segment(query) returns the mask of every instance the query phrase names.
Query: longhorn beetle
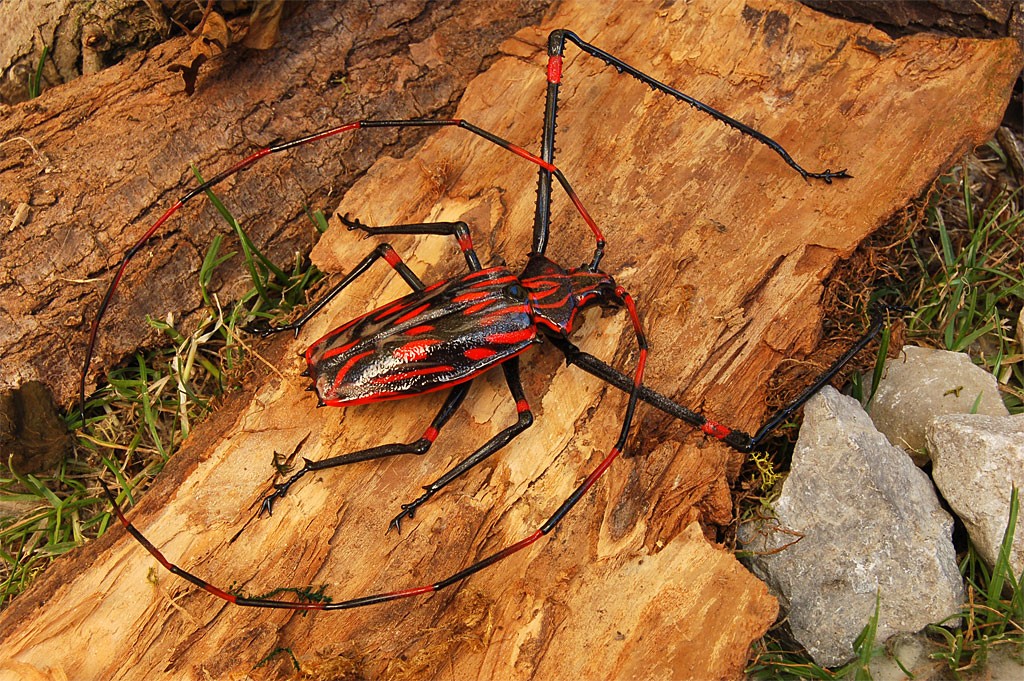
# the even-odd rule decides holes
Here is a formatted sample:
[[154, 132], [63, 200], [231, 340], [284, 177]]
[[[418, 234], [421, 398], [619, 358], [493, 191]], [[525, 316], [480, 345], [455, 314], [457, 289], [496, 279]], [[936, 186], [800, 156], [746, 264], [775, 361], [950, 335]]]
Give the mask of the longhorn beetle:
[[[461, 221], [370, 227], [357, 219], [341, 218], [348, 228], [374, 235], [408, 234], [454, 236], [469, 272], [426, 286], [387, 242], [379, 245], [294, 323], [278, 326], [256, 321], [247, 330], [262, 335], [298, 329], [380, 258], [410, 286], [411, 293], [329, 331], [305, 350], [306, 370], [321, 405], [349, 406], [448, 390], [448, 396], [420, 438], [414, 442], [387, 444], [306, 464], [264, 499], [260, 510], [268, 512], [305, 473], [373, 459], [427, 451], [466, 398], [472, 379], [500, 365], [519, 418], [425, 489], [425, 494], [403, 507], [391, 523], [396, 528], [441, 489], [509, 443], [532, 424], [533, 417], [520, 380], [519, 356], [543, 337], [564, 354], [567, 362], [630, 394], [617, 441], [601, 462], [534, 533], [435, 583], [340, 601], [301, 602], [239, 596], [216, 587], [171, 562], [129, 521], [106, 486], [114, 511], [129, 533], [168, 570], [225, 601], [244, 606], [307, 610], [347, 609], [433, 592], [454, 584], [528, 546], [550, 533], [611, 465], [625, 445], [638, 401], [643, 401], [744, 453], [753, 449], [839, 371], [882, 327], [881, 317], [876, 315], [868, 332], [791, 403], [768, 420], [753, 436], [710, 420], [642, 384], [648, 344], [632, 297], [600, 268], [606, 239], [554, 161], [556, 119], [564, 48], [567, 43], [647, 85], [690, 106], [770, 148], [803, 178], [825, 181], [851, 177], [844, 171], [808, 172], [773, 139], [642, 72], [566, 30], [554, 30], [548, 40], [547, 87], [541, 150], [538, 156], [464, 120], [368, 120], [349, 123], [257, 151], [186, 193], [126, 252], [104, 296], [91, 328], [82, 375], [81, 394], [84, 403], [86, 378], [101, 320], [130, 260], [152, 236], [186, 202], [266, 156], [347, 132], [364, 129], [457, 126], [540, 167], [531, 251], [524, 269], [517, 274], [503, 266], [481, 267], [467, 225]], [[625, 307], [639, 348], [632, 378], [580, 349], [569, 338], [580, 310], [593, 305]], [[546, 257], [553, 180], [558, 182], [594, 235], [595, 247], [590, 263], [568, 270]]]

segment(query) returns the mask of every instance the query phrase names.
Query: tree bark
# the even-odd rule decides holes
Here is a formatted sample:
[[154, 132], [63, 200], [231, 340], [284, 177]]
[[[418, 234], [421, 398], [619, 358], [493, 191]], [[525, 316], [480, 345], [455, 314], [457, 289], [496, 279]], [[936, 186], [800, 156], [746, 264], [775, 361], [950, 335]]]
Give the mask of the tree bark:
[[[565, 1], [541, 26], [523, 29], [500, 47], [504, 55], [469, 85], [455, 115], [530, 149], [538, 149], [547, 31], [562, 26], [773, 137], [811, 170], [849, 168], [853, 178], [831, 186], [803, 181], [770, 150], [572, 50], [566, 61], [556, 159], [609, 239], [606, 270], [635, 295], [652, 344], [647, 383], [738, 428], [754, 429], [764, 415], [764, 385], [783, 358], [808, 356], [819, 334], [821, 285], [833, 265], [968, 149], [986, 140], [998, 123], [1022, 59], [1014, 43], [915, 36], [897, 40], [782, 0], [678, 3], [659, 7], [624, 0], [611, 6]], [[7, 669], [82, 678], [279, 678], [294, 673], [286, 656], [256, 668], [274, 650], [287, 646], [309, 674], [357, 678], [727, 678], [740, 676], [750, 643], [773, 621], [777, 607], [764, 588], [700, 531], [732, 520], [727, 485], [741, 458], [650, 410], [643, 410], [628, 449], [640, 457], [617, 462], [553, 533], [532, 547], [438, 594], [349, 612], [306, 615], [233, 608], [161, 570], [139, 545], [117, 530], [59, 563], [0, 618]], [[131, 517], [168, 557], [221, 587], [258, 594], [276, 587], [327, 583], [336, 599], [435, 582], [534, 531], [608, 451], [621, 422], [626, 396], [570, 368], [551, 347], [525, 354], [524, 384], [537, 424], [425, 505], [400, 536], [383, 532], [400, 505], [516, 418], [498, 371], [476, 379], [468, 400], [428, 454], [310, 474], [278, 503], [273, 519], [256, 519], [257, 506], [273, 480], [272, 453], [317, 459], [420, 436], [444, 394], [341, 410], [315, 409], [293, 358], [280, 362], [285, 378], [267, 377], [249, 402], [238, 395], [195, 434]], [[379, 159], [345, 195], [338, 209], [372, 224], [463, 219], [472, 225], [480, 258], [522, 266], [528, 248], [536, 180], [535, 167], [463, 131], [448, 128], [407, 154]], [[337, 324], [405, 292], [383, 264], [371, 270], [304, 330], [300, 341], [268, 344], [287, 358]], [[631, 373], [636, 359], [632, 330], [624, 315], [589, 311], [578, 338], [582, 347]], [[408, 264], [428, 283], [460, 272], [460, 254], [446, 238], [391, 239]], [[550, 255], [571, 266], [589, 259], [594, 241], [568, 201], [556, 191]], [[260, 178], [338, 157], [352, 159], [396, 136], [362, 130], [339, 142], [272, 164]], [[335, 223], [312, 255], [327, 270], [345, 273], [374, 246]], [[121, 298], [121, 317], [142, 314], [149, 290], [136, 279]], [[197, 224], [214, 220], [206, 209], [178, 222], [173, 244]], [[385, 90], [371, 115], [408, 116]], [[174, 185], [178, 176], [146, 178], [146, 188]], [[157, 197], [152, 189], [132, 195], [148, 209]], [[242, 90], [233, 74], [224, 74], [223, 92]]]
[[[47, 91], [46, 96], [11, 107], [0, 106], [0, 206], [5, 232], [0, 264], [0, 354], [4, 359], [0, 390], [12, 389], [32, 379], [48, 384], [61, 405], [70, 406], [77, 398], [77, 380], [87, 330], [104, 285], [125, 249], [191, 184], [190, 163], [209, 175], [257, 147], [303, 134], [314, 127], [365, 117], [435, 117], [450, 112], [469, 79], [490, 61], [499, 42], [530, 21], [536, 21], [547, 4], [545, 0], [430, 2], [404, 0], [376, 5], [368, 2], [328, 3], [306, 6], [287, 26], [278, 48], [266, 51], [233, 50], [201, 67], [196, 95], [185, 97], [181, 77], [167, 70], [173, 64], [190, 62], [187, 39], [173, 40], [110, 69]], [[400, 154], [423, 139], [422, 131], [376, 137], [341, 153], [304, 152], [270, 170], [258, 166], [240, 175], [231, 190], [230, 208], [281, 263], [291, 261], [295, 251], [308, 251], [314, 233], [302, 207], [332, 208], [336, 198], [383, 153]], [[144, 321], [144, 316], [186, 318], [200, 307], [195, 274], [214, 234], [225, 231], [209, 207], [176, 223], [170, 245], [132, 263], [124, 286], [136, 292], [112, 307], [100, 338], [89, 382], [143, 344], [159, 337]], [[245, 289], [235, 262], [221, 274], [226, 300]]]
[[975, 38], [1011, 36], [1020, 44], [1024, 48], [1024, 9], [1018, 0], [919, 0], [915, 2], [897, 2], [883, 3], [860, 0], [800, 0], [804, 4], [835, 15], [869, 22], [880, 28], [900, 34], [919, 31], [938, 31], [944, 34]]

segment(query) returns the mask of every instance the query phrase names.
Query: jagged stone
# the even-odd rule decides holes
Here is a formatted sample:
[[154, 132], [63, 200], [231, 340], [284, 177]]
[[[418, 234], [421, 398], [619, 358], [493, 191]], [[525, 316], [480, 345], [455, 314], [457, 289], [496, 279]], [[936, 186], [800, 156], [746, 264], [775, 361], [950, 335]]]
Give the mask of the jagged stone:
[[[1008, 520], [1012, 485], [1024, 487], [1024, 414], [1000, 417], [967, 414], [942, 416], [934, 419], [927, 429], [927, 445], [934, 465], [932, 473], [935, 483], [954, 512], [964, 523], [975, 547], [990, 567], [996, 560]], [[1014, 574], [1019, 576], [1024, 569], [1024, 514], [1019, 514], [1010, 560]]]
[[940, 506], [931, 482], [902, 450], [888, 443], [856, 401], [828, 387], [808, 402], [791, 470], [774, 505], [775, 519], [741, 525], [740, 538], [743, 548], [755, 553], [753, 571], [766, 580], [786, 610], [793, 635], [819, 664], [834, 666], [853, 657], [853, 642], [874, 611], [877, 593], [881, 599], [877, 641], [881, 642], [897, 632], [913, 632], [957, 614], [963, 599], [963, 586], [951, 540], [952, 518]]
[[918, 465], [923, 465], [927, 460], [925, 449], [925, 430], [934, 417], [942, 414], [975, 413], [997, 416], [1007, 416], [1008, 412], [1000, 397], [995, 376], [973, 364], [967, 354], [906, 345], [897, 358], [887, 360], [884, 373], [869, 409], [876, 428], [888, 438], [891, 443], [906, 450]]

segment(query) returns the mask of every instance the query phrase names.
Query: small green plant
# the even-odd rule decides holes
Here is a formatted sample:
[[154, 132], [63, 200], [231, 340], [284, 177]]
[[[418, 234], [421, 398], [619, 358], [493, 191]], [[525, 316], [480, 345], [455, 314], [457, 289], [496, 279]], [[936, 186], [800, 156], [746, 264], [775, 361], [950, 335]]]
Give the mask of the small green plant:
[[929, 627], [929, 631], [939, 642], [940, 649], [931, 655], [932, 659], [942, 660], [958, 678], [964, 672], [980, 669], [995, 648], [1013, 646], [1018, 655], [1024, 653], [1024, 573], [1015, 575], [1010, 564], [1010, 558], [1019, 511], [1018, 489], [1014, 487], [1011, 492], [1008, 522], [997, 559], [990, 571], [971, 546], [960, 563], [960, 571], [964, 575], [967, 595], [963, 609], [954, 619], [960, 619], [959, 623], [948, 629], [942, 626]]
[[49, 46], [44, 46], [36, 68], [32, 75], [30, 76], [28, 86], [28, 95], [29, 99], [37, 98], [41, 93], [42, 77], [45, 64], [49, 51]]
[[829, 680], [846, 679], [857, 681], [869, 681], [873, 678], [869, 667], [871, 660], [882, 648], [876, 645], [877, 630], [880, 608], [880, 597], [876, 594], [875, 608], [864, 628], [855, 640], [853, 647], [855, 658], [843, 666], [833, 670], [819, 665], [810, 660], [803, 650], [789, 651], [774, 637], [766, 637], [755, 644], [755, 661], [745, 670], [749, 677], [757, 679], [825, 679]]
[[[213, 400], [227, 390], [247, 354], [237, 329], [252, 315], [269, 316], [286, 313], [305, 300], [306, 291], [321, 278], [320, 273], [297, 257], [289, 271], [275, 266], [257, 247], [220, 199], [209, 192], [209, 198], [237, 235], [253, 285], [239, 300], [225, 307], [209, 289], [216, 269], [234, 257], [237, 252], [222, 253], [223, 237], [215, 237], [207, 250], [198, 275], [198, 285], [206, 310], [194, 329], [186, 334], [172, 319], [146, 319], [149, 324], [165, 334], [170, 344], [163, 348], [135, 354], [132, 362], [111, 371], [104, 386], [89, 398], [82, 413], [74, 408], [64, 417], [69, 430], [77, 434], [74, 454], [51, 476], [22, 476], [11, 470], [0, 476], [0, 503], [20, 509], [16, 514], [0, 516], [0, 608], [25, 588], [54, 558], [102, 534], [110, 523], [108, 504], [99, 487], [98, 479], [115, 480], [122, 493], [133, 501], [175, 452], [197, 422], [209, 412]], [[317, 231], [322, 231], [327, 223], [321, 211], [306, 210]]]
[[[1024, 216], [1021, 190], [1003, 194], [981, 206], [975, 201], [975, 191], [966, 170], [960, 170], [960, 201], [952, 205], [948, 201], [938, 202], [928, 209], [930, 227], [925, 236], [910, 243], [920, 276], [910, 294], [909, 305], [917, 310], [908, 327], [909, 338], [928, 340], [950, 351], [968, 352], [974, 360], [995, 375], [1011, 413], [1020, 413], [1024, 408], [1024, 352], [1011, 330], [1024, 304], [1024, 244], [1020, 237]], [[950, 214], [958, 216], [959, 224], [951, 224]]]

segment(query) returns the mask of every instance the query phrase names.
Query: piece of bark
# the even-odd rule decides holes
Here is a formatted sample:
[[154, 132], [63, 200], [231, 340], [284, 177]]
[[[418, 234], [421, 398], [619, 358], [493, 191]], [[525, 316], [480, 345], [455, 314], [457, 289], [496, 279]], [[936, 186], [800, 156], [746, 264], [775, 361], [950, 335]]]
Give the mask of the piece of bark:
[[[782, 358], [810, 353], [817, 335], [821, 282], [833, 265], [963, 152], [986, 139], [998, 122], [1021, 58], [1013, 42], [889, 37], [780, 0], [698, 2], [661, 7], [623, 1], [612, 7], [564, 2], [542, 28], [525, 29], [502, 47], [509, 54], [471, 84], [456, 114], [530, 149], [538, 148], [547, 31], [561, 25], [775, 137], [801, 162], [815, 169], [848, 167], [855, 178], [830, 186], [802, 181], [773, 152], [571, 50], [566, 62], [557, 159], [610, 240], [605, 268], [635, 294], [652, 341], [648, 383], [743, 428], [755, 427], [763, 414], [764, 384]], [[706, 542], [693, 520], [725, 524], [730, 520], [727, 480], [739, 457], [644, 408], [630, 448], [642, 457], [618, 462], [549, 538], [435, 596], [342, 613], [300, 614], [233, 608], [161, 570], [140, 546], [117, 530], [58, 564], [0, 619], [8, 669], [50, 670], [76, 678], [278, 678], [294, 673], [286, 656], [255, 669], [271, 651], [287, 646], [307, 670], [330, 678], [726, 678], [740, 675], [749, 645], [774, 619], [774, 601], [731, 557]], [[255, 519], [256, 507], [272, 481], [272, 452], [317, 459], [373, 445], [419, 438], [443, 394], [342, 410], [315, 409], [294, 359], [281, 362], [290, 378], [269, 380], [249, 403], [234, 397], [217, 417], [200, 428], [131, 517], [170, 558], [214, 583], [257, 594], [275, 587], [328, 583], [336, 599], [433, 582], [524, 536], [540, 525], [611, 447], [626, 398], [565, 364], [557, 353], [544, 346], [525, 356], [524, 384], [538, 422], [510, 446], [456, 482], [419, 511], [400, 537], [383, 531], [400, 504], [516, 417], [498, 371], [483, 376], [429, 454], [308, 475], [278, 506], [272, 519]], [[536, 173], [529, 164], [460, 130], [445, 130], [404, 159], [381, 159], [345, 197], [339, 209], [373, 223], [466, 218], [483, 261], [499, 256], [520, 267], [528, 247]], [[404, 291], [384, 265], [376, 267], [304, 331], [300, 341], [271, 344], [287, 356], [334, 324]], [[636, 346], [624, 315], [591, 311], [579, 335], [582, 347], [632, 372]], [[450, 239], [401, 237], [393, 244], [427, 282], [464, 268]], [[550, 254], [570, 265], [590, 258], [592, 237], [557, 189]], [[330, 270], [344, 272], [373, 246], [336, 223], [313, 257]], [[372, 143], [366, 131], [341, 144], [344, 150]]]
[[882, 29], [900, 34], [919, 31], [938, 31], [944, 34], [965, 37], [1014, 37], [1024, 48], [1024, 11], [1019, 0], [918, 0], [914, 2], [877, 2], [869, 0], [800, 0], [803, 4], [837, 16], [869, 22]]
[[[0, 224], [6, 229], [0, 259], [0, 390], [11, 390], [32, 379], [45, 383], [64, 407], [74, 404], [87, 332], [105, 285], [123, 253], [169, 205], [194, 184], [190, 163], [209, 176], [262, 145], [300, 136], [313, 129], [364, 117], [434, 117], [449, 114], [467, 82], [487, 64], [498, 44], [520, 27], [539, 20], [548, 0], [463, 1], [443, 3], [402, 0], [383, 3], [324, 3], [301, 6], [287, 24], [276, 49], [257, 51], [234, 49], [202, 66], [194, 96], [184, 96], [182, 78], [167, 67], [189, 61], [189, 38], [176, 39], [101, 72], [46, 91], [42, 97], [0, 111]], [[424, 131], [367, 138], [353, 146], [327, 145], [249, 169], [223, 188], [230, 208], [255, 239], [278, 262], [292, 262], [296, 251], [307, 252], [316, 233], [303, 208], [328, 208], [382, 153], [401, 153], [423, 139]], [[144, 322], [145, 317], [185, 319], [200, 307], [196, 272], [215, 234], [231, 233], [208, 203], [197, 210], [189, 206], [128, 270], [121, 295], [112, 304], [100, 334], [89, 383], [142, 344], [167, 339]], [[250, 286], [239, 256], [219, 270], [214, 282], [223, 300], [235, 299]]]

